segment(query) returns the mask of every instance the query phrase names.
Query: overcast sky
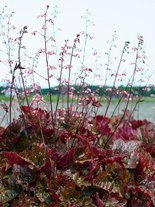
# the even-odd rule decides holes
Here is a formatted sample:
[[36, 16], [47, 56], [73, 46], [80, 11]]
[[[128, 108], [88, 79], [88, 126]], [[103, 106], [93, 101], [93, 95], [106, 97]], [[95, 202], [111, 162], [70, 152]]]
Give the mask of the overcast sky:
[[[57, 24], [59, 24], [62, 31], [61, 35], [58, 36], [62, 41], [66, 39], [73, 39], [75, 35], [84, 29], [84, 24], [81, 16], [85, 14], [86, 9], [90, 9], [89, 10], [91, 14], [91, 19], [95, 25], [94, 27], [90, 28], [90, 32], [95, 38], [92, 46], [90, 42], [90, 48], [94, 47], [103, 54], [106, 52], [107, 46], [107, 40], [111, 39], [112, 34], [116, 29], [118, 38], [117, 43], [117, 47], [121, 49], [125, 41], [130, 41], [132, 45], [136, 45], [137, 41], [137, 35], [142, 35], [144, 38], [144, 45], [148, 59], [148, 67], [152, 72], [155, 68], [155, 4], [155, 0], [49, 0], [0, 0], [0, 8], [2, 9], [4, 5], [7, 5], [9, 11], [15, 11], [14, 19], [15, 25], [20, 28], [25, 25], [28, 25], [32, 30], [39, 26], [38, 20], [36, 17], [44, 11], [47, 4], [51, 5], [52, 8], [56, 4], [58, 7], [58, 11]], [[0, 69], [0, 76], [4, 78], [4, 70]], [[155, 82], [153, 77], [151, 83]]]

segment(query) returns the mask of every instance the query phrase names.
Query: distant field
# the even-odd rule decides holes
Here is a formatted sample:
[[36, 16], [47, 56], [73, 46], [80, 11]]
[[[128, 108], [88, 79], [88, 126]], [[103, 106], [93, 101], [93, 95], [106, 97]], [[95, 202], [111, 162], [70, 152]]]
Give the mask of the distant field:
[[[155, 97], [141, 97], [141, 102], [144, 102], [155, 103]], [[117, 103], [119, 100], [119, 98], [112, 98], [112, 102], [115, 103]], [[105, 97], [104, 99], [103, 97], [101, 102], [106, 102]], [[134, 99], [132, 102], [136, 102]]]
[[[0, 102], [1, 102], [8, 101], [6, 102], [10, 101], [10, 97], [8, 96], [0, 95]], [[52, 97], [52, 101], [55, 102], [57, 101], [57, 95], [53, 95]], [[50, 97], [46, 95], [47, 96], [43, 96], [43, 97], [46, 101], [50, 101]], [[29, 98], [30, 102], [31, 101], [33, 97], [31, 95]], [[67, 100], [67, 97], [64, 97], [63, 99], [64, 101]], [[13, 98], [13, 100], [17, 101], [17, 98]], [[60, 100], [62, 99], [61, 97]]]
[[[141, 100], [142, 102], [155, 103], [155, 97], [142, 97]], [[10, 100], [9, 96], [0, 95], [0, 102], [8, 101]], [[57, 101], [57, 95], [53, 95], [52, 97], [52, 101], [55, 102]], [[117, 103], [119, 99], [120, 98], [112, 98], [112, 102], [115, 103]], [[49, 96], [45, 95], [47, 96], [43, 96], [46, 101], [50, 101], [50, 100]], [[102, 103], [106, 102], [105, 98], [102, 98], [101, 102], [104, 102]], [[65, 95], [63, 98], [64, 102], [65, 100], [66, 102], [67, 98]], [[29, 97], [30, 102], [31, 101], [33, 97]], [[60, 97], [60, 101], [62, 98], [63, 97]]]

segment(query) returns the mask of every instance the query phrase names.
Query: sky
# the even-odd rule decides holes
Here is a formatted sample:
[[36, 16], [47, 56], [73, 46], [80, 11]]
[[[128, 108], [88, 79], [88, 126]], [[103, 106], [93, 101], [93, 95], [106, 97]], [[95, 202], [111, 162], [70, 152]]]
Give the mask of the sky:
[[[144, 48], [148, 57], [147, 61], [147, 65], [145, 69], [150, 71], [150, 74], [153, 74], [150, 80], [150, 84], [154, 84], [155, 76], [153, 72], [155, 69], [155, 28], [154, 24], [155, 16], [155, 0], [24, 0], [26, 1], [18, 0], [0, 0], [0, 9], [2, 9], [6, 4], [8, 13], [11, 11], [15, 12], [13, 19], [15, 25], [19, 29], [26, 25], [28, 26], [29, 30], [34, 30], [39, 28], [40, 24], [37, 18], [37, 16], [45, 11], [46, 5], [49, 5], [53, 8], [56, 4], [58, 12], [56, 22], [57, 20], [57, 25], [61, 27], [61, 32], [58, 32], [57, 38], [59, 39], [59, 45], [63, 44], [65, 39], [72, 41], [79, 32], [84, 30], [85, 26], [84, 21], [81, 16], [85, 15], [87, 8], [91, 14], [89, 18], [94, 22], [95, 26], [90, 27], [89, 31], [91, 35], [95, 37], [92, 42], [88, 43], [87, 50], [88, 54], [94, 47], [102, 57], [105, 53], [107, 51], [108, 45], [107, 41], [110, 40], [115, 30], [117, 33], [117, 39], [116, 44], [118, 49], [114, 52], [114, 56], [120, 56], [120, 53], [125, 41], [131, 41], [131, 47], [137, 46], [137, 36], [142, 35], [144, 39]], [[1, 64], [0, 75], [0, 82], [7, 76], [6, 74], [7, 70], [3, 69], [3, 67]], [[27, 42], [29, 45], [29, 49], [34, 48], [39, 46], [40, 42]], [[89, 65], [91, 61], [94, 61], [90, 64], [94, 67], [96, 61], [91, 59], [92, 60], [87, 60]], [[104, 59], [99, 61], [105, 66], [106, 61], [104, 57], [102, 58]], [[37, 80], [43, 85], [45, 84], [40, 79]], [[38, 68], [39, 72], [43, 74], [43, 72]]]

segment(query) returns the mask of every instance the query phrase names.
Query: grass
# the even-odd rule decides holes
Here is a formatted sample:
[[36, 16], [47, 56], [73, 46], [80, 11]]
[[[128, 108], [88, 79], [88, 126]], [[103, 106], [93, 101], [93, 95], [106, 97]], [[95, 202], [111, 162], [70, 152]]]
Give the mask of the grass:
[[[145, 97], [141, 97], [141, 102], [154, 103], [155, 103], [155, 97], [151, 97], [143, 96]], [[112, 98], [111, 102], [113, 103], [117, 103], [119, 100], [119, 98]], [[101, 101], [102, 102], [106, 102], [106, 99], [103, 97]], [[136, 102], [136, 100], [132, 100], [135, 102]]]
[[[142, 102], [155, 103], [155, 97], [142, 97], [141, 100]], [[4, 101], [8, 102], [10, 100], [9, 96], [1, 95], [0, 96], [0, 102], [6, 102]], [[55, 103], [57, 100], [57, 95], [53, 95], [52, 97], [52, 101]], [[115, 103], [117, 103], [119, 99], [120, 98], [112, 98], [112, 102]], [[48, 95], [44, 95], [46, 96], [43, 96], [45, 101], [49, 101], [49, 99], [50, 99]], [[64, 103], [66, 101], [67, 99], [67, 98], [65, 95], [63, 98]], [[106, 102], [106, 99], [105, 98], [102, 98], [101, 102], [104, 102], [102, 103]], [[29, 97], [30, 102], [32, 99], [32, 97]], [[62, 100], [62, 97], [59, 99]]]
[[[1, 95], [0, 96], [0, 102], [6, 102], [10, 101], [10, 97], [9, 96]], [[44, 95], [43, 97], [45, 101], [50, 101], [50, 97], [48, 95]], [[52, 101], [55, 103], [57, 100], [57, 95], [53, 95], [52, 97]], [[63, 98], [64, 103], [66, 100], [67, 102], [67, 98], [65, 95]], [[33, 97], [34, 96], [29, 96], [29, 100], [31, 101]], [[17, 100], [17, 98], [13, 98], [13, 100]], [[60, 102], [62, 99], [62, 97], [60, 97]]]
[[0, 95], [0, 102], [5, 101], [9, 101], [9, 96], [1, 95]]

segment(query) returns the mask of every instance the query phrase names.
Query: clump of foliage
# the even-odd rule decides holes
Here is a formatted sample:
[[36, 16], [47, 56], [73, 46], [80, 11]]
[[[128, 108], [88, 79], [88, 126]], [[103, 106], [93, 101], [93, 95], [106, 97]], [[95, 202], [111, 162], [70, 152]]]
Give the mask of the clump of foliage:
[[135, 120], [131, 117], [129, 120], [127, 114], [124, 118], [118, 128], [117, 125], [122, 116], [114, 116], [112, 119], [99, 115], [87, 120], [81, 125], [83, 117], [75, 117], [71, 114], [70, 116], [64, 111], [57, 120], [57, 126], [54, 130], [51, 126], [50, 114], [46, 111], [38, 108], [29, 108], [23, 105], [22, 109], [24, 114], [7, 127], [0, 130], [0, 147], [1, 151], [0, 156], [1, 161], [0, 168], [1, 179], [0, 196], [0, 202], [2, 206], [72, 206], [95, 206], [99, 207], [110, 206], [120, 207], [121, 206], [148, 206], [153, 207], [155, 203], [154, 191], [155, 187], [155, 168], [154, 164], [155, 154], [155, 125], [145, 120]]
[[[8, 22], [8, 27], [7, 34], [3, 33], [3, 38], [9, 38], [4, 43], [8, 51], [8, 61], [11, 77], [9, 84], [9, 106], [5, 103], [2, 104], [3, 109], [9, 117], [9, 124], [5, 127], [0, 127], [0, 205], [5, 207], [14, 206], [20, 206], [25, 207], [34, 206], [47, 207], [45, 206], [58, 207], [135, 207], [153, 207], [155, 204], [155, 166], [154, 162], [155, 156], [155, 125], [147, 120], [135, 120], [133, 117], [134, 110], [129, 113], [128, 108], [129, 102], [133, 95], [133, 87], [134, 81], [138, 68], [138, 63], [142, 62], [140, 57], [145, 58], [141, 54], [143, 42], [142, 36], [138, 37], [138, 45], [134, 49], [135, 53], [135, 59], [133, 72], [127, 83], [128, 91], [118, 91], [116, 87], [117, 78], [120, 77], [119, 71], [129, 47], [129, 42], [125, 42], [116, 71], [110, 75], [114, 78], [113, 86], [108, 89], [107, 105], [105, 113], [101, 115], [98, 114], [98, 110], [101, 106], [101, 100], [105, 93], [110, 63], [110, 51], [108, 55], [108, 61], [105, 82], [102, 88], [102, 93], [99, 97], [97, 91], [93, 91], [89, 88], [86, 80], [93, 71], [90, 67], [85, 67], [85, 57], [86, 43], [90, 37], [87, 32], [84, 33], [85, 41], [83, 52], [81, 69], [77, 79], [72, 78], [73, 59], [80, 58], [78, 54], [80, 41], [79, 33], [74, 40], [72, 46], [69, 46], [67, 40], [57, 56], [59, 73], [52, 72], [57, 68], [50, 63], [50, 59], [57, 51], [56, 42], [54, 37], [49, 37], [48, 28], [54, 25], [54, 19], [48, 19], [48, 13], [49, 5], [47, 9], [44, 14], [39, 16], [43, 21], [42, 33], [35, 31], [33, 35], [39, 34], [43, 39], [44, 47], [39, 50], [33, 60], [32, 68], [27, 68], [22, 59], [25, 57], [21, 51], [24, 47], [22, 43], [24, 37], [28, 32], [27, 25], [22, 29], [14, 42], [9, 36], [10, 32], [10, 20], [11, 16], [7, 16]], [[43, 97], [37, 92], [41, 89], [35, 82], [36, 70], [40, 55], [45, 58], [46, 77], [41, 77], [47, 82], [49, 93], [48, 111], [39, 105], [44, 102]], [[58, 85], [57, 89], [58, 93], [55, 108], [52, 100], [51, 83], [54, 78], [58, 81]], [[113, 96], [119, 93], [119, 101], [110, 117], [107, 116]], [[13, 97], [17, 97], [19, 116], [17, 119], [12, 119], [13, 103]], [[115, 115], [115, 112], [124, 98], [126, 99], [125, 106], [123, 114]], [[18, 55], [16, 60], [12, 59], [12, 44], [17, 46]], [[27, 86], [27, 74], [32, 75], [32, 87]], [[74, 93], [74, 86], [79, 86], [78, 94]], [[31, 103], [29, 97], [32, 92], [35, 96]], [[109, 49], [111, 52], [115, 36], [114, 36]], [[140, 97], [138, 97], [135, 107], [140, 101]], [[51, 43], [53, 48], [55, 45], [55, 51], [51, 50]], [[86, 24], [91, 23], [86, 18]], [[19, 82], [21, 85], [20, 90], [18, 86]]]

